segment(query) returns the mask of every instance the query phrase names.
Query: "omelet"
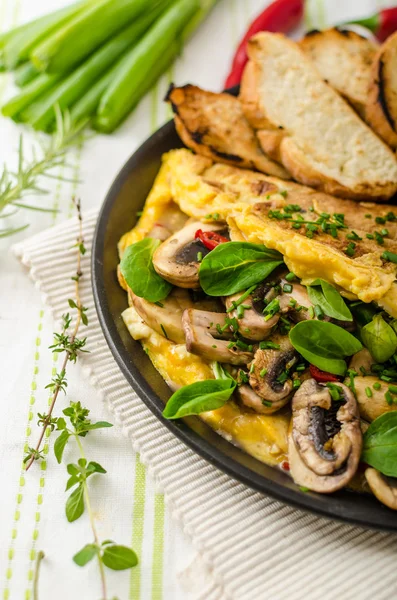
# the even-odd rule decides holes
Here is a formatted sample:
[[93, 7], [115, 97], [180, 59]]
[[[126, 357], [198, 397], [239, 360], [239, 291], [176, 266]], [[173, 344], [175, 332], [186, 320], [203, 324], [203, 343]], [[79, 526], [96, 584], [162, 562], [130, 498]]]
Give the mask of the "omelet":
[[[150, 235], [160, 223], [171, 234], [181, 228], [186, 219], [191, 218], [207, 223], [226, 223], [232, 240], [248, 241], [265, 245], [282, 253], [287, 267], [306, 284], [319, 277], [334, 285], [349, 299], [358, 298], [366, 302], [376, 301], [397, 318], [396, 265], [381, 258], [384, 251], [397, 252], [397, 219], [390, 205], [364, 205], [338, 199], [292, 182], [215, 162], [208, 157], [195, 155], [187, 149], [172, 150], [164, 156], [162, 165], [136, 226], [122, 237], [119, 243], [120, 257], [128, 246]], [[223, 408], [199, 414], [207, 424], [228, 440], [259, 460], [271, 465], [276, 465], [288, 460], [288, 431], [291, 415], [289, 406], [273, 414], [258, 414], [231, 399]], [[184, 344], [175, 343], [150, 327], [139, 316], [134, 307], [130, 306], [121, 316], [133, 338], [141, 342], [157, 370], [173, 390], [195, 382], [214, 378], [211, 361], [188, 352]], [[320, 216], [325, 224], [309, 237], [306, 225], [315, 223]], [[298, 228], [291, 219], [279, 218], [286, 214], [296, 215], [295, 208], [305, 223]], [[352, 242], [354, 246], [353, 256], [349, 256], [347, 249]], [[128, 289], [123, 277], [119, 272], [120, 284]], [[383, 238], [380, 245], [374, 237], [377, 233]], [[340, 215], [335, 222], [334, 214]]]
[[[321, 278], [334, 285], [349, 298], [357, 298], [367, 303], [374, 301], [387, 310], [393, 317], [397, 317], [397, 265], [383, 258], [384, 251], [397, 254], [397, 215], [390, 205], [365, 205], [335, 198], [304, 186], [251, 171], [216, 163], [205, 157], [193, 155], [189, 150], [173, 150], [165, 156], [164, 161], [168, 168], [168, 182], [174, 202], [189, 216], [201, 219], [210, 218], [215, 212], [247, 241], [262, 244], [281, 253], [288, 268], [307, 284], [317, 278]], [[299, 208], [301, 219], [305, 222], [297, 229], [297, 220], [285, 219], [291, 206]], [[309, 237], [307, 225], [319, 230]], [[319, 226], [314, 225], [322, 215], [327, 215]]]

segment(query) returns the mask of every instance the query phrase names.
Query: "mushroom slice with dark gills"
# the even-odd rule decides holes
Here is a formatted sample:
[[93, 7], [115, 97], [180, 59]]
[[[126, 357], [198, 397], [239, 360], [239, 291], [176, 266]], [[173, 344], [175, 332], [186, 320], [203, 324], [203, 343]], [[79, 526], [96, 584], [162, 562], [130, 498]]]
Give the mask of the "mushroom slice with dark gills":
[[287, 336], [274, 335], [271, 342], [274, 348], [259, 348], [256, 352], [253, 360], [250, 366], [249, 383], [254, 392], [263, 400], [264, 407], [272, 408], [274, 403], [276, 411], [288, 402], [293, 391], [293, 381], [289, 373], [298, 360], [298, 355], [292, 345]]
[[226, 225], [207, 224], [196, 221], [189, 221], [184, 227], [166, 240], [158, 247], [153, 256], [153, 265], [158, 274], [166, 280], [178, 287], [200, 289], [198, 272], [199, 264], [197, 257], [199, 251], [204, 257], [209, 251], [199, 239], [195, 239], [195, 233], [200, 229], [204, 232], [214, 231], [217, 232], [224, 232]]
[[340, 400], [333, 400], [329, 388], [319, 384], [313, 379], [308, 379], [301, 386], [293, 397], [292, 406], [292, 426], [289, 437], [289, 458], [291, 475], [297, 484], [321, 493], [329, 493], [344, 487], [354, 476], [360, 459], [362, 440], [358, 407], [353, 394], [348, 387], [342, 384], [334, 384], [334, 391], [340, 395]]
[[183, 289], [175, 288], [171, 292], [167, 298], [160, 303], [156, 304], [137, 296], [129, 289], [129, 298], [131, 303], [139, 315], [146, 324], [158, 333], [179, 344], [185, 344], [185, 338], [182, 326], [182, 317], [183, 311], [193, 305], [189, 292]]
[[365, 477], [370, 488], [373, 493], [379, 501], [388, 507], [393, 510], [397, 510], [397, 478], [385, 476], [374, 468], [367, 468], [365, 471]]
[[236, 365], [245, 365], [251, 361], [253, 357], [253, 353], [249, 348], [247, 344], [242, 344], [248, 348], [244, 350], [234, 343], [232, 346], [230, 341], [234, 335], [232, 329], [227, 323], [228, 315], [225, 313], [220, 313], [190, 309], [184, 311], [182, 318], [182, 324], [185, 337], [186, 347], [189, 352], [201, 356], [207, 360]]
[[[242, 292], [227, 297], [225, 301], [226, 307], [229, 311], [234, 305], [236, 308], [230, 312], [231, 316], [237, 319], [239, 325], [239, 329], [247, 340], [261, 341], [269, 337], [279, 319], [279, 313], [267, 320], [264, 319], [263, 310], [266, 304], [264, 303], [270, 301], [277, 296], [271, 284], [264, 283], [259, 286], [239, 304], [240, 299], [244, 293]], [[241, 309], [237, 308], [241, 305]]]

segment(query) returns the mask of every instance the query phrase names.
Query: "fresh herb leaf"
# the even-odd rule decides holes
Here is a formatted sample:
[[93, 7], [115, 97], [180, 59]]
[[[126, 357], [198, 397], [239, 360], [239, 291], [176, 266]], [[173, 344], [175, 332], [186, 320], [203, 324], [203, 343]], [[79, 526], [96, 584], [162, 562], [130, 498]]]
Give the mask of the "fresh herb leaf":
[[107, 471], [98, 463], [94, 461], [90, 461], [88, 464], [86, 469], [87, 477], [92, 474], [96, 472], [96, 473], [100, 473], [105, 474]]
[[131, 568], [138, 564], [138, 558], [135, 552], [131, 549], [125, 546], [119, 545], [107, 545], [104, 550], [102, 556], [102, 561], [104, 565], [113, 570], [123, 570]]
[[163, 412], [163, 416], [167, 419], [175, 419], [184, 417], [190, 415], [196, 415], [205, 412], [217, 409], [225, 405], [233, 393], [236, 387], [236, 382], [230, 378], [223, 379], [199, 381], [181, 388], [174, 393], [168, 401], [166, 406]]
[[79, 566], [84, 566], [94, 558], [98, 553], [98, 546], [95, 544], [86, 544], [80, 551], [73, 556], [73, 561]]
[[103, 428], [108, 428], [114, 426], [110, 423], [105, 421], [98, 421], [100, 422], [92, 423], [88, 423], [84, 425], [84, 429], [87, 430], [93, 430]]
[[386, 476], [397, 477], [397, 411], [392, 411], [383, 414], [376, 418], [370, 425], [364, 435], [363, 444], [362, 460], [378, 470]]
[[378, 363], [382, 363], [389, 359], [393, 355], [397, 348], [397, 336], [393, 328], [383, 319], [382, 315], [379, 314], [374, 317], [372, 321], [363, 327], [361, 331], [361, 337], [364, 344], [368, 349], [374, 359]]
[[290, 340], [295, 349], [310, 363], [324, 371], [339, 375], [344, 375], [347, 368], [344, 358], [351, 356], [362, 349], [362, 344], [351, 334], [339, 326], [323, 321], [307, 320], [299, 323], [293, 327], [289, 334]]
[[76, 520], [84, 513], [84, 490], [83, 485], [84, 484], [80, 483], [77, 488], [73, 491], [67, 500], [65, 510], [67, 519], [70, 523]]
[[54, 444], [54, 453], [58, 463], [61, 463], [64, 450], [70, 436], [70, 433], [65, 429], [63, 429], [61, 433], [56, 440]]
[[144, 239], [127, 247], [121, 260], [120, 265], [121, 272], [131, 290], [138, 296], [152, 302], [160, 301], [166, 298], [172, 289], [172, 285], [161, 277], [154, 269], [152, 258], [155, 251], [159, 246], [161, 242], [159, 240], [151, 238], [144, 238]]
[[334, 287], [327, 282], [321, 279], [316, 279], [311, 285], [307, 287], [308, 294], [310, 299], [313, 304], [319, 306], [326, 315], [337, 320], [348, 321], [352, 321], [353, 319], [351, 312], [340, 294]]
[[262, 245], [243, 242], [228, 242], [219, 245], [208, 254], [204, 258], [200, 265], [199, 274], [201, 287], [210, 296], [225, 296], [234, 294], [262, 281], [277, 267], [283, 263], [283, 257], [279, 252], [268, 249]]

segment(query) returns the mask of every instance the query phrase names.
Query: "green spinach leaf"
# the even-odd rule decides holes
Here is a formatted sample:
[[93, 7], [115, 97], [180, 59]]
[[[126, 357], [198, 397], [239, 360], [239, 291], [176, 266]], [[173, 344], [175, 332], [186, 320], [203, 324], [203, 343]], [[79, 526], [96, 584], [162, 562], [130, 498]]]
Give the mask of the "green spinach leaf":
[[196, 382], [190, 385], [185, 386], [175, 392], [168, 401], [166, 406], [163, 412], [163, 416], [168, 419], [175, 419], [191, 415], [196, 415], [205, 412], [217, 409], [225, 405], [233, 393], [236, 387], [236, 382], [228, 377], [224, 379], [208, 380]]
[[314, 305], [318, 305], [326, 315], [337, 320], [348, 321], [354, 320], [349, 309], [341, 295], [333, 286], [324, 280], [320, 279], [316, 279], [311, 285], [307, 287], [308, 294], [311, 301]]
[[364, 435], [363, 444], [362, 460], [385, 475], [393, 477], [397, 477], [397, 411], [393, 411], [383, 414], [374, 420], [370, 425]]
[[385, 362], [393, 355], [397, 348], [397, 336], [393, 328], [383, 319], [382, 315], [379, 314], [374, 317], [372, 321], [363, 327], [361, 331], [361, 337], [364, 344], [367, 348], [376, 362], [381, 363]]
[[151, 302], [156, 302], [165, 299], [172, 289], [172, 285], [164, 279], [155, 271], [152, 260], [155, 251], [161, 243], [158, 239], [145, 238], [144, 239], [127, 247], [121, 260], [120, 265], [121, 272], [131, 290], [138, 296], [143, 298]]
[[295, 349], [308, 361], [322, 370], [339, 375], [344, 375], [347, 368], [344, 358], [351, 356], [362, 349], [362, 344], [351, 334], [339, 326], [327, 322], [314, 320], [307, 320], [299, 323], [293, 327], [289, 334], [290, 340]]
[[199, 271], [200, 285], [209, 296], [221, 296], [234, 294], [262, 281], [277, 267], [283, 263], [283, 257], [279, 252], [268, 249], [262, 245], [243, 242], [228, 242], [219, 245], [203, 258]]

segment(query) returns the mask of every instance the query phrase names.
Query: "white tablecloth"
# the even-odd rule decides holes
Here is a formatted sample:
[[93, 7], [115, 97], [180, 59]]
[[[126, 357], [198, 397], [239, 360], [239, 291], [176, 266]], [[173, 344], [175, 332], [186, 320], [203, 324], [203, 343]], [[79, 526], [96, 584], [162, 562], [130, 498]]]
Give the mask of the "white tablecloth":
[[[42, 549], [46, 555], [40, 578], [40, 598], [65, 600], [74, 596], [86, 600], [96, 599], [101, 595], [95, 562], [80, 570], [71, 560], [72, 555], [92, 538], [85, 517], [70, 525], [64, 519], [66, 469], [55, 462], [51, 451], [41, 470], [37, 465], [26, 475], [21, 468], [26, 445], [34, 445], [38, 433], [36, 413], [46, 411], [48, 394], [44, 387], [48, 382], [55, 365], [48, 347], [52, 341], [53, 324], [48, 310], [43, 307], [40, 296], [9, 249], [11, 240], [0, 240], [0, 329], [2, 420], [0, 455], [3, 490], [0, 515], [0, 574], [3, 599], [31, 598], [35, 553]], [[122, 599], [178, 600], [187, 596], [179, 584], [177, 574], [189, 564], [193, 557], [192, 548], [165, 507], [162, 494], [154, 489], [153, 482], [129, 443], [116, 427], [96, 433], [87, 438], [87, 453], [107, 469], [107, 475], [92, 481], [93, 502], [101, 537], [132, 545], [140, 555], [140, 566], [130, 572], [108, 574], [110, 593]], [[100, 205], [114, 177], [128, 157], [148, 135], [168, 118], [168, 108], [161, 102], [170, 79], [181, 85], [189, 81], [219, 91], [227, 71], [232, 51], [250, 19], [266, 3], [262, 0], [221, 0], [208, 20], [187, 46], [178, 62], [145, 99], [117, 133], [109, 137], [97, 136], [71, 152], [68, 161], [82, 183], [49, 182], [50, 196], [36, 200], [43, 205], [60, 208], [55, 216], [42, 213], [26, 212], [10, 219], [14, 225], [23, 220], [30, 223], [30, 229], [12, 240], [16, 241], [60, 222], [72, 214], [71, 195], [79, 195], [85, 209]], [[0, 0], [0, 28], [6, 29], [63, 4], [62, 0]], [[340, 0], [329, 0], [326, 4], [315, 0], [309, 4], [312, 25], [344, 19], [354, 14], [370, 12], [376, 3], [365, 0], [347, 3]], [[80, 401], [91, 410], [93, 420], [111, 419], [78, 365], [69, 370], [69, 397]], [[19, 130], [12, 121], [0, 119], [0, 161], [15, 167]], [[12, 94], [9, 78], [0, 76], [0, 101]], [[25, 135], [27, 151], [30, 134]]]

